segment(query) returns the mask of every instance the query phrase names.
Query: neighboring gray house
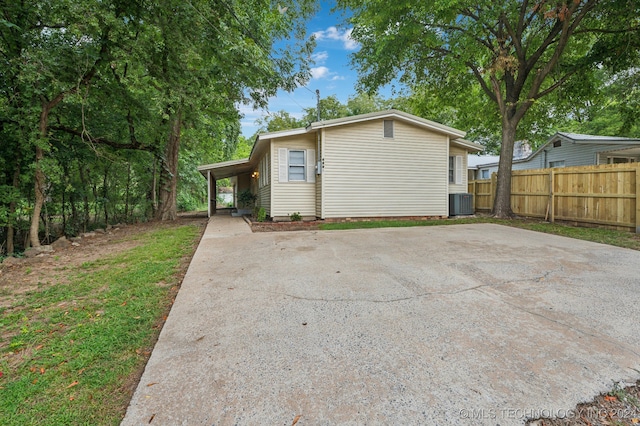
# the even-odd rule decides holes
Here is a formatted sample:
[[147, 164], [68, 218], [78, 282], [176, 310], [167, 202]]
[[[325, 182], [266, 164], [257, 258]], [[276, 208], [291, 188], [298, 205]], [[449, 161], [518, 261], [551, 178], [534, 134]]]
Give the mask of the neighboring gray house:
[[[493, 164], [498, 164], [499, 160], [499, 155], [469, 155], [468, 160], [468, 180], [485, 179], [490, 179], [491, 174], [488, 168], [481, 169], [484, 165]], [[532, 154], [532, 149], [527, 141], [516, 141], [514, 144], [513, 160], [518, 160], [523, 159]]]
[[[606, 164], [629, 163], [640, 161], [640, 139], [609, 136], [598, 136], [561, 132], [557, 132], [544, 144], [534, 152], [525, 158], [513, 160], [512, 170], [538, 169], [545, 168], [580, 166]], [[489, 179], [492, 173], [498, 171], [498, 160], [477, 165], [476, 179]]]

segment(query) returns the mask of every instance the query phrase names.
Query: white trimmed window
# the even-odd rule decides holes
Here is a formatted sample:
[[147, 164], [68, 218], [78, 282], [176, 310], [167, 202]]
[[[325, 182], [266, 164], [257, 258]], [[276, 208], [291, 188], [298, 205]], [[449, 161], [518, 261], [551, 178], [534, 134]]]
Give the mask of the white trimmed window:
[[278, 183], [291, 182], [315, 182], [315, 150], [311, 149], [296, 149], [278, 148]]
[[462, 175], [463, 171], [463, 161], [462, 156], [449, 156], [449, 162], [448, 179], [449, 183], [454, 184], [463, 184], [463, 179]]
[[270, 160], [271, 153], [272, 152], [268, 151], [266, 157], [266, 165], [265, 184], [270, 186], [271, 182], [271, 158]]
[[270, 176], [269, 159], [269, 152], [267, 152], [265, 156], [261, 160], [259, 166], [259, 187], [263, 187], [269, 185]]
[[383, 132], [384, 138], [394, 138], [394, 121], [392, 120], [383, 120]]
[[565, 167], [565, 162], [564, 160], [560, 160], [558, 161], [551, 161], [549, 162], [549, 166], [550, 168], [554, 168]]
[[481, 179], [488, 179], [490, 178], [489, 174], [489, 170], [485, 169], [486, 170], [481, 170]]
[[305, 150], [289, 150], [288, 167], [288, 181], [306, 181], [305, 158]]

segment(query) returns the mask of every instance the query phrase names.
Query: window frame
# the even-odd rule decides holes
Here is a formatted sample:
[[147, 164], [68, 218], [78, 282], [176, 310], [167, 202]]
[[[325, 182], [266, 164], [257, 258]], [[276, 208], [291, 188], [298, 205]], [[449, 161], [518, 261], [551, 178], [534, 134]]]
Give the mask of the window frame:
[[[632, 157], [624, 156], [611, 155], [613, 156], [607, 156], [607, 164], [628, 164], [637, 162], [636, 158]], [[626, 160], [624, 161], [620, 161], [616, 162], [616, 160]]]
[[455, 184], [455, 156], [449, 156], [448, 159], [448, 183], [451, 184]]
[[565, 162], [565, 160], [556, 160], [554, 161], [549, 161], [549, 168], [562, 168], [566, 167]]
[[462, 155], [449, 155], [448, 170], [448, 183], [452, 185], [460, 185], [464, 184], [465, 180], [464, 175], [464, 159]]
[[[394, 139], [395, 133], [395, 129], [394, 120], [390, 120], [384, 119], [383, 122], [383, 138], [388, 139]], [[387, 130], [390, 130], [390, 137], [388, 134]], [[389, 129], [387, 126], [389, 123]]]
[[[305, 149], [289, 149], [287, 153], [287, 172], [288, 182], [307, 182], [307, 153]], [[302, 164], [292, 164], [291, 159], [291, 153], [302, 153]], [[291, 168], [302, 168], [302, 179], [292, 179]]]

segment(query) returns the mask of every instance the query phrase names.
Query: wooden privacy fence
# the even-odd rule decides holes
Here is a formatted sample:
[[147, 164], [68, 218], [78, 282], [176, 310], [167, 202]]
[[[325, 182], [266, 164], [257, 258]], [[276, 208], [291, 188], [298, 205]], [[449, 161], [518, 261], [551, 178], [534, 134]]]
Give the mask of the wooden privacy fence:
[[[640, 163], [542, 169], [512, 171], [512, 183], [511, 202], [514, 213], [521, 216], [546, 218], [550, 221], [559, 220], [625, 228], [640, 233]], [[469, 181], [469, 192], [473, 194], [474, 210], [479, 211], [489, 211], [493, 208], [497, 178], [495, 172], [489, 180]]]

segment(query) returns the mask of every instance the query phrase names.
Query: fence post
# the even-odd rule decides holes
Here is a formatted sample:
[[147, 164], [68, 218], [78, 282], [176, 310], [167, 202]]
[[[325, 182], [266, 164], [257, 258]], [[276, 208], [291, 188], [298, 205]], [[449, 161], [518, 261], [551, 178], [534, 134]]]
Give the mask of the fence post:
[[550, 222], [554, 224], [555, 218], [555, 210], [554, 206], [555, 202], [554, 191], [554, 172], [553, 168], [550, 169], [549, 184], [549, 188], [550, 218]]
[[475, 214], [476, 208], [477, 188], [477, 185], [475, 180], [471, 182], [472, 184], [473, 191], [472, 192], [472, 206], [474, 214]]
[[490, 197], [490, 208], [493, 213], [493, 206], [495, 202], [495, 198], [497, 183], [497, 174], [495, 171], [491, 176]]
[[635, 231], [636, 233], [640, 233], [640, 163], [636, 163], [635, 174], [636, 189], [635, 191], [636, 195], [635, 200], [635, 213], [636, 217], [635, 224], [636, 224]]

